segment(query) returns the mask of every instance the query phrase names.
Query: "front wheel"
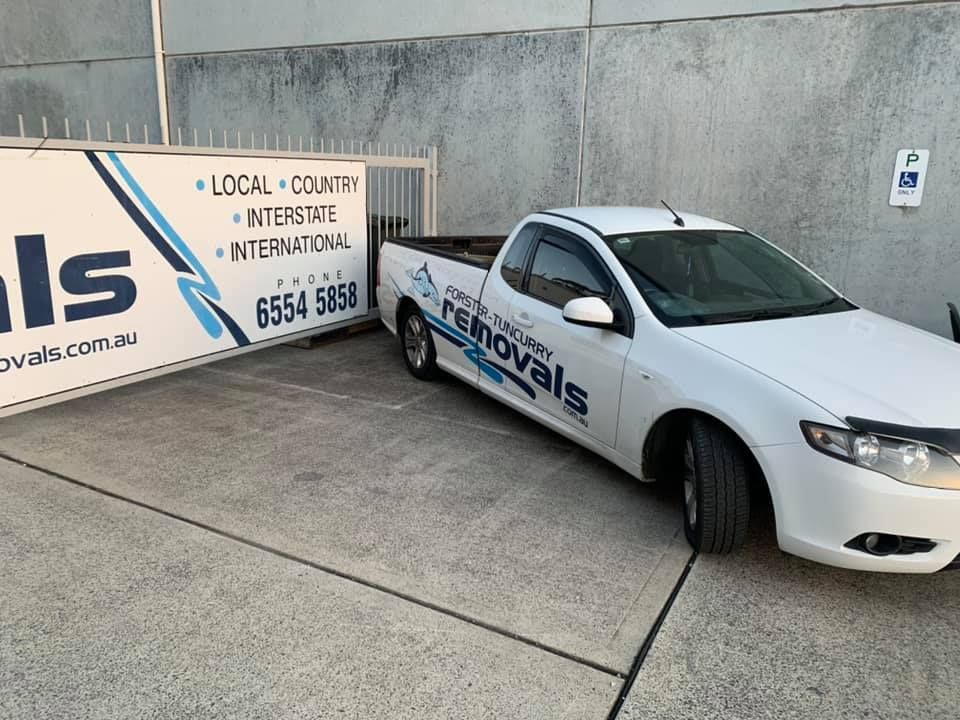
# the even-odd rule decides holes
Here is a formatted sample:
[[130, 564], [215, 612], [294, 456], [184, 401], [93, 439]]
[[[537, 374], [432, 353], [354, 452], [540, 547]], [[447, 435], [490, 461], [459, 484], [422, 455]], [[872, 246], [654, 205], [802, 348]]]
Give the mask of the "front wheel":
[[723, 427], [700, 418], [694, 418], [689, 425], [683, 451], [683, 508], [685, 535], [697, 552], [726, 554], [742, 545], [746, 537], [750, 509], [748, 467], [744, 451], [739, 442]]
[[402, 345], [404, 361], [410, 373], [419, 380], [431, 380], [437, 373], [436, 352], [430, 332], [422, 315], [418, 309], [413, 309], [403, 316], [399, 334]]

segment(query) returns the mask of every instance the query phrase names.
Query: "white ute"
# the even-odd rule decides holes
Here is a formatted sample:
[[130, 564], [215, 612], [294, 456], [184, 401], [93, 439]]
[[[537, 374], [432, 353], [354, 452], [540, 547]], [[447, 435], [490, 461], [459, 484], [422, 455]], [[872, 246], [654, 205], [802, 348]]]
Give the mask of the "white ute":
[[855, 569], [895, 572], [931, 572], [960, 566], [960, 345], [855, 306], [796, 260], [750, 232], [712, 219], [657, 209], [597, 207], [553, 210], [530, 215], [506, 238], [409, 238], [388, 240], [380, 251], [378, 297], [383, 324], [400, 337], [404, 360], [412, 375], [426, 381], [440, 368], [602, 456], [638, 478], [681, 480], [685, 532], [693, 547], [702, 552], [729, 552], [744, 541], [750, 514], [751, 488], [767, 488], [773, 505], [779, 545], [785, 551], [820, 562]]

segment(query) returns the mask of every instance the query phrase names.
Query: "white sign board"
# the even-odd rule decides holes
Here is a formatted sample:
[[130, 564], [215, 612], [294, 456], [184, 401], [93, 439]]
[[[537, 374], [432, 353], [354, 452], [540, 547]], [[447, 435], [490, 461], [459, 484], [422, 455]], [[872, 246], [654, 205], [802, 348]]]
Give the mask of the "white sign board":
[[0, 415], [14, 411], [18, 404], [189, 360], [256, 345], [368, 314], [365, 164], [361, 162], [276, 158], [72, 150], [31, 150], [3, 148], [0, 159]]
[[929, 156], [929, 150], [913, 150], [903, 149], [898, 152], [894, 173], [889, 203], [893, 206], [917, 207], [921, 204]]

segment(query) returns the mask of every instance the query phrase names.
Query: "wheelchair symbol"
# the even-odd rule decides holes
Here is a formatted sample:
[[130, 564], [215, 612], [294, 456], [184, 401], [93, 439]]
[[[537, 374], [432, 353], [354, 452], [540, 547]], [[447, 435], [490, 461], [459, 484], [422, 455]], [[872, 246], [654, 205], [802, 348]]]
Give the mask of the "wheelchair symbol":
[[917, 187], [919, 172], [901, 172], [900, 176], [899, 185], [900, 188], [904, 188], [913, 189]]

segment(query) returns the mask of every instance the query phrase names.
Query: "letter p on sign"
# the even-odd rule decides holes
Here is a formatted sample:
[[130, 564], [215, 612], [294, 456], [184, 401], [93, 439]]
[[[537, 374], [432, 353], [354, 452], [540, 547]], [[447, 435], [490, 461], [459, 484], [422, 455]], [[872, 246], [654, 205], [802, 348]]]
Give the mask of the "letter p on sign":
[[929, 157], [929, 150], [903, 149], [898, 152], [895, 166], [889, 204], [893, 206], [904, 207], [917, 207], [921, 204]]

